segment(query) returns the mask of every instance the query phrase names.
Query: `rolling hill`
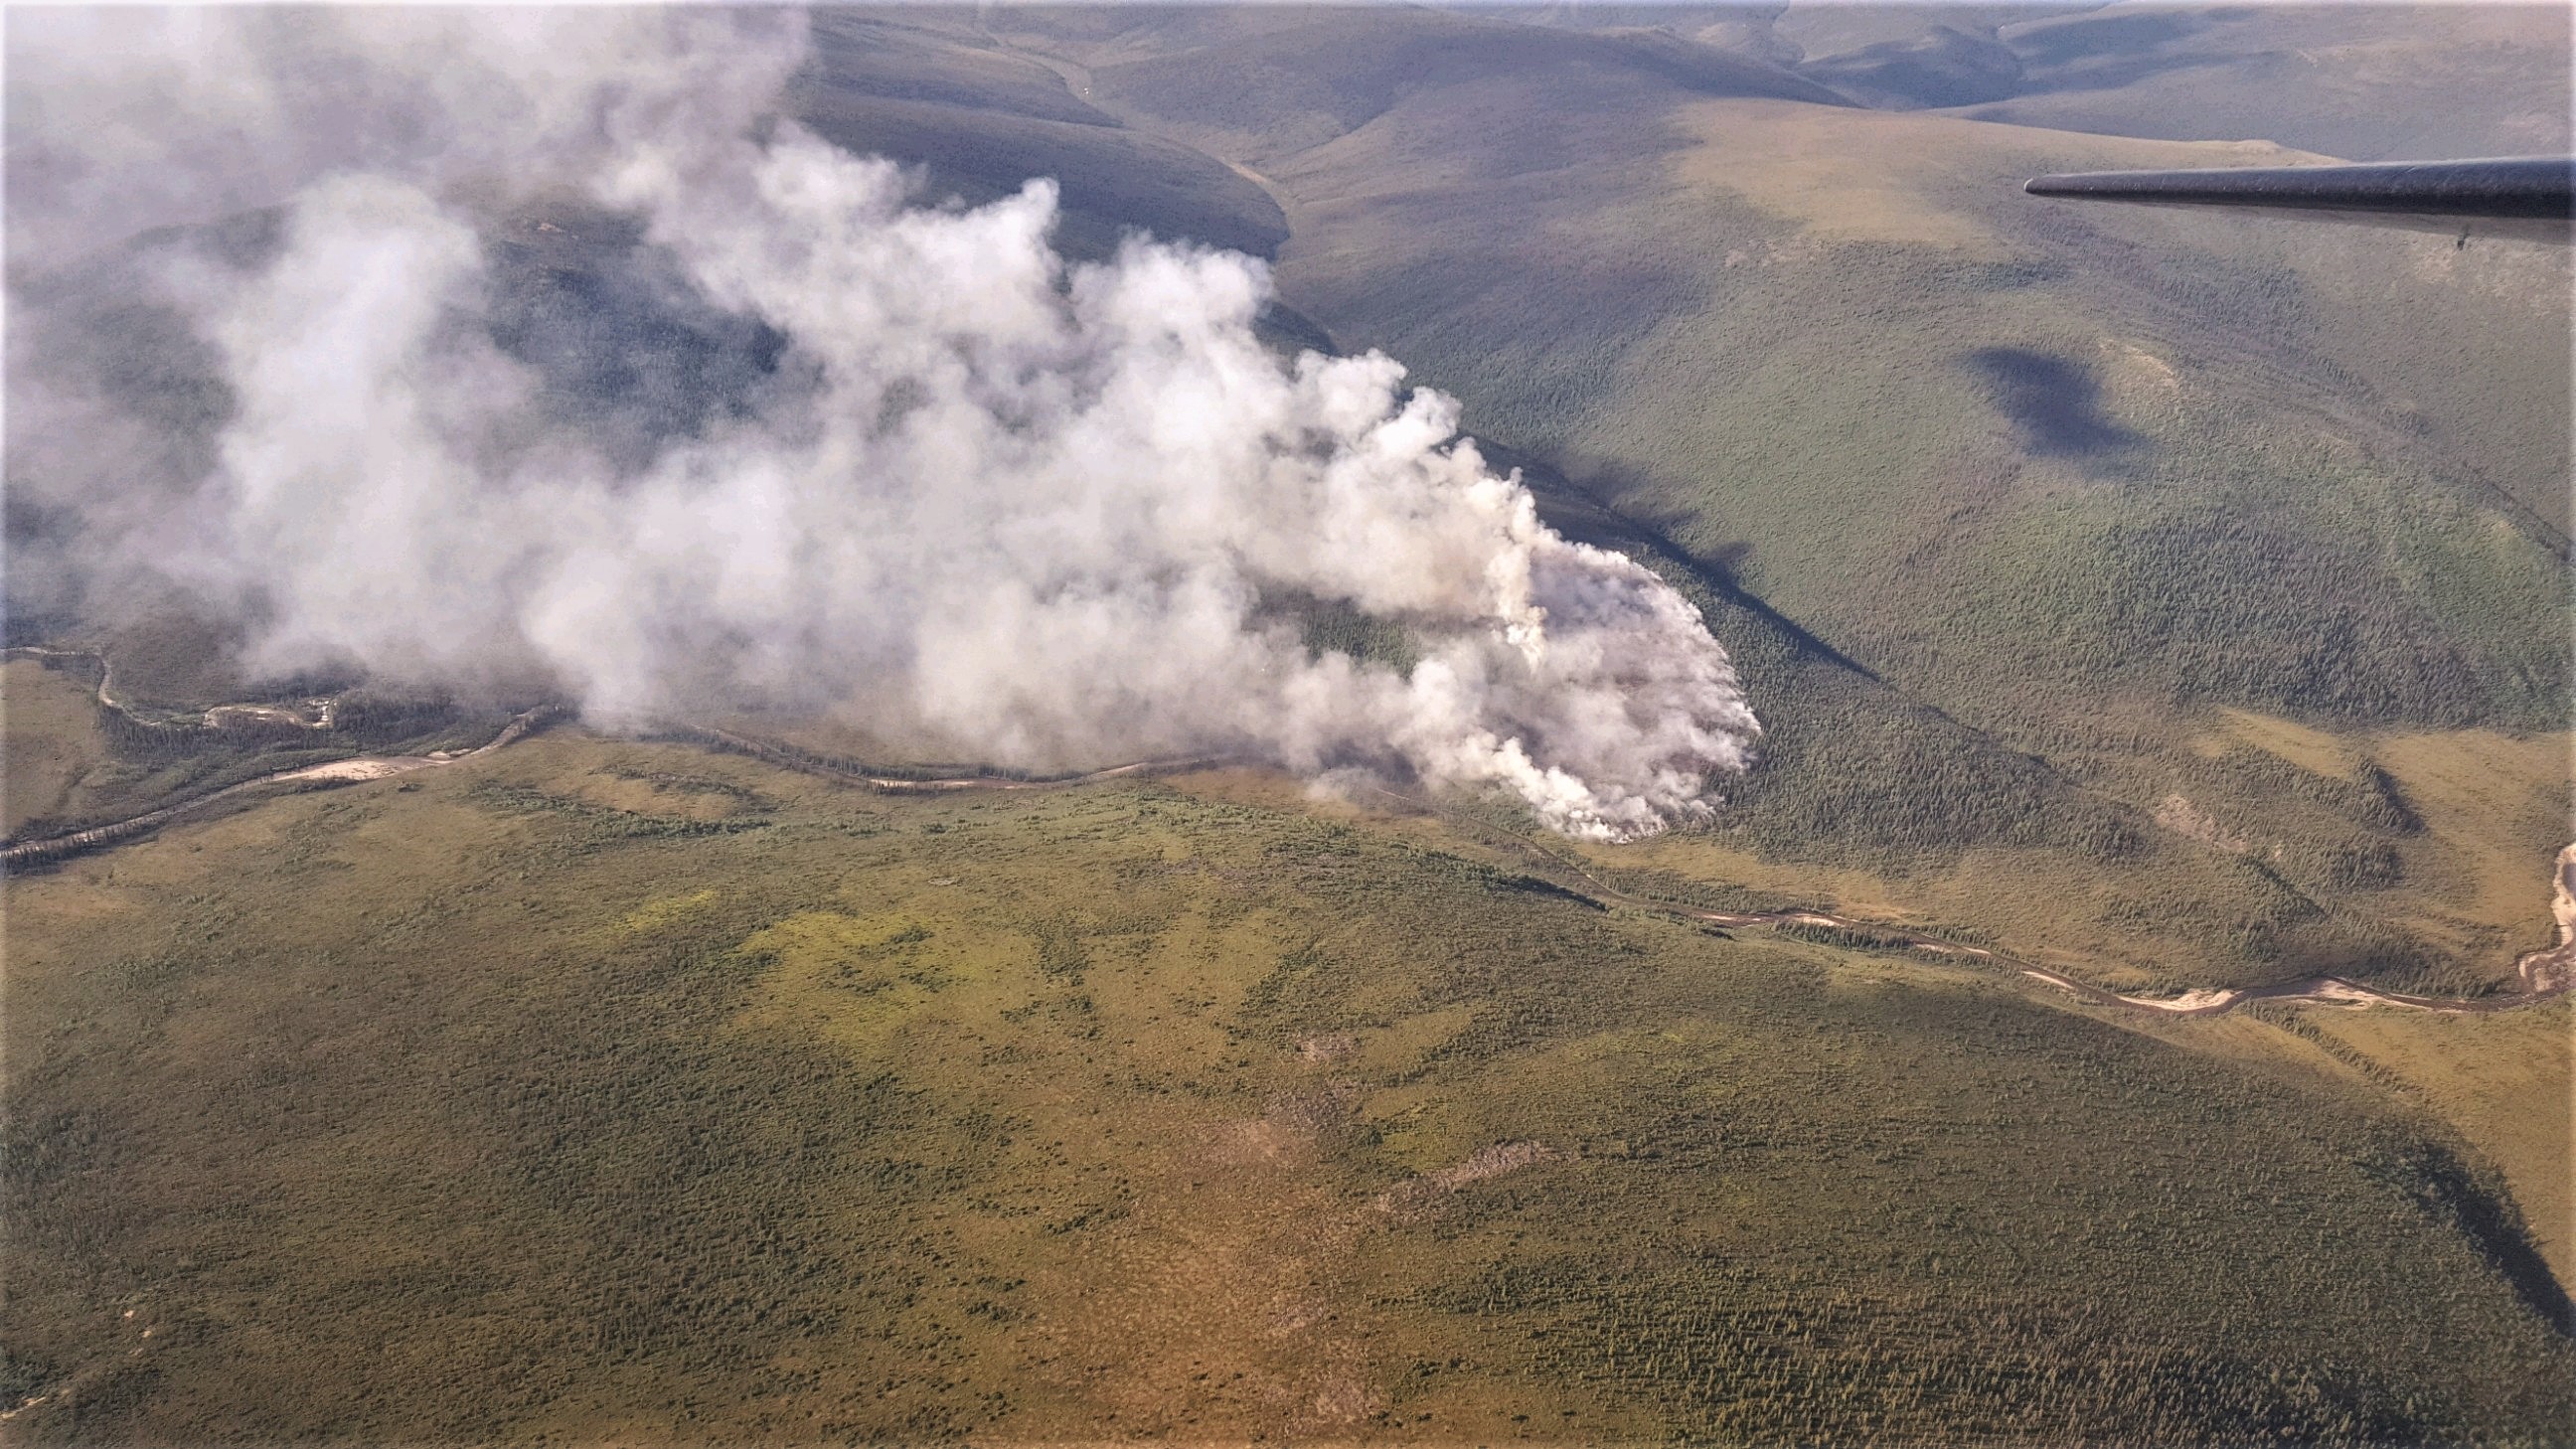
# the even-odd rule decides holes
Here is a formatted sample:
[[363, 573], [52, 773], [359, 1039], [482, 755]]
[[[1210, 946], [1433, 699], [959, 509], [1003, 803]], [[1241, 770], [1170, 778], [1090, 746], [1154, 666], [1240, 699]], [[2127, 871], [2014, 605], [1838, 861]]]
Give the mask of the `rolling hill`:
[[[2029, 173], [2564, 147], [2563, 10], [1764, 5], [1740, 7], [925, 7], [821, 12], [794, 109], [828, 140], [915, 166], [931, 204], [1059, 179], [1074, 256], [1143, 231], [1268, 258], [1277, 346], [1383, 350], [1444, 391], [1563, 532], [1634, 555], [1702, 608], [1767, 730], [1715, 824], [1628, 846], [1574, 846], [1492, 801], [1317, 790], [1257, 769], [1199, 767], [1060, 786], [881, 765], [869, 786], [828, 721], [732, 721], [769, 742], [617, 738], [565, 723], [494, 752], [323, 793], [233, 798], [135, 841], [11, 875], [0, 1160], [0, 1417], [23, 1442], [1441, 1440], [2544, 1442], [2576, 1414], [2567, 1000], [2478, 1015], [2274, 1004], [2197, 1018], [2094, 1004], [2021, 968], [2154, 996], [2330, 975], [2494, 1004], [2547, 932], [2571, 806], [2568, 252], [2493, 239], [2035, 201]], [[94, 660], [16, 656], [3, 675], [11, 841], [110, 820], [309, 760], [472, 748], [510, 711], [359, 692], [327, 730], [224, 731], [200, 712], [357, 682], [245, 680], [208, 622], [169, 613], [138, 626], [22, 616], [9, 641], [101, 648], [127, 708], [101, 709]], [[636, 447], [716, 421], [763, 378], [776, 338], [672, 303], [632, 227], [571, 207], [490, 219], [498, 330], [561, 406]], [[89, 299], [48, 348], [202, 426], [222, 402], [114, 257], [41, 283]], [[1310, 621], [1308, 647], [1401, 656], [1399, 625], [1350, 613]], [[56, 524], [12, 499], [12, 541]]]
[[[2349, 785], [2259, 763], [2211, 767], [2197, 741], [2224, 708], [2368, 738], [2375, 731], [2564, 730], [2569, 676], [2556, 618], [2567, 602], [2564, 428], [2566, 373], [2564, 253], [2425, 235], [2080, 209], [2020, 197], [2017, 179], [2042, 170], [2297, 159], [2277, 146], [2162, 143], [1824, 103], [1742, 75], [1714, 98], [1709, 74], [1663, 63], [1670, 31], [1592, 31], [1559, 43], [1580, 80], [1467, 48], [1391, 90], [1366, 66], [1336, 88], [1312, 77], [1331, 25], [1361, 25], [1371, 68], [1406, 24], [1446, 37], [1461, 21], [1406, 12], [1271, 19], [1228, 33], [1148, 14], [1114, 33], [1053, 40], [996, 26], [1014, 45], [1057, 44], [1101, 108], [1226, 156], [1266, 182], [1291, 222], [1278, 273], [1286, 301], [1348, 348], [1380, 347], [1467, 403], [1470, 429], [1550, 465], [1559, 493], [1603, 505], [1868, 676], [1846, 687], [1966, 728], [1947, 756], [2038, 758], [2052, 781], [2144, 822], [2175, 795], [2247, 841], [2246, 822], [2299, 820], [2253, 849], [2254, 892], [2285, 891], [2269, 925], [2236, 881], [2182, 889], [2213, 904], [2196, 971], [2278, 931], [2281, 913], [2348, 917], [2342, 944], [2278, 961], [2421, 973], [2451, 955], [2402, 924], [2437, 905], [2402, 887], [2405, 871], [2357, 864], [2429, 853], [2353, 816], [2316, 817], [2313, 796]], [[1903, 727], [1823, 716], [1820, 689], [1772, 685], [1758, 663], [1747, 672], [1782, 734], [1737, 823], [1772, 850], [1941, 870], [1923, 851], [2033, 843], [1991, 815], [1992, 770], [1957, 789], [1885, 743]], [[1787, 831], [1763, 830], [1763, 791], [1829, 794]], [[1201, 83], [1275, 54], [1304, 89]], [[2203, 843], [2186, 869], [2208, 879], [2246, 871]], [[2087, 865], [2075, 877], [2140, 881], [2162, 873]], [[2554, 825], [2525, 841], [2544, 860]]]
[[2464, 1144], [2313, 1045], [2272, 1028], [2101, 1018], [1972, 967], [1707, 929], [1551, 885], [1430, 817], [1322, 807], [1264, 776], [1212, 774], [1057, 791], [875, 794], [692, 748], [555, 735], [450, 770], [261, 806], [11, 884], [8, 1358], [31, 1440], [654, 1439], [1472, 1438], [2274, 1436], [2309, 1444], [2550, 1433], [2575, 1379], [2552, 1285], [2492, 1171]]

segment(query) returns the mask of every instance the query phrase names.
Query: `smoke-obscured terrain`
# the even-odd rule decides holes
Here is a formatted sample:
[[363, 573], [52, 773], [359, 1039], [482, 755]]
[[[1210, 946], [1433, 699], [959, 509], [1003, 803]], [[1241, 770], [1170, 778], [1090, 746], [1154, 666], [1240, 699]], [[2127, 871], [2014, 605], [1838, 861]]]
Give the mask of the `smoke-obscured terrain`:
[[[1562, 830], [1618, 838], [1705, 814], [1708, 776], [1742, 767], [1755, 723], [1693, 606], [1627, 558], [1560, 539], [1457, 432], [1456, 408], [1382, 357], [1276, 356], [1254, 327], [1270, 285], [1255, 259], [1135, 236], [1102, 262], [1069, 266], [1052, 247], [1057, 189], [1046, 179], [978, 208], [928, 206], [896, 164], [844, 153], [771, 108], [806, 53], [800, 12], [461, 14], [200, 14], [162, 21], [127, 71], [99, 67], [135, 40], [54, 18], [12, 32], [16, 129], [35, 141], [11, 215], [31, 273], [69, 239], [142, 231], [154, 217], [273, 202], [231, 238], [194, 238], [115, 258], [162, 328], [94, 357], [63, 343], [92, 287], [23, 288], [11, 465], [30, 510], [59, 524], [28, 543], [15, 609], [43, 616], [161, 583], [244, 624], [255, 676], [351, 671], [372, 681], [496, 694], [533, 685], [568, 691], [596, 722], [633, 725], [711, 707], [787, 706], [851, 716], [879, 736], [1022, 768], [1224, 753], [1304, 771], [1379, 766], [1441, 784], [1503, 785]], [[550, 316], [494, 266], [494, 218], [542, 201], [588, 209], [572, 226], [636, 232], [598, 282], [629, 310]], [[1309, 647], [1286, 603], [1357, 609], [1410, 635], [1410, 668]], [[684, 375], [642, 387], [585, 372], [581, 329], [607, 320], [647, 369], [663, 335], [698, 344]], [[160, 366], [201, 368], [174, 418], [168, 378], [115, 387], [158, 342]], [[198, 87], [233, 107], [209, 133], [190, 123]], [[165, 115], [114, 103], [120, 85], [161, 97]]]

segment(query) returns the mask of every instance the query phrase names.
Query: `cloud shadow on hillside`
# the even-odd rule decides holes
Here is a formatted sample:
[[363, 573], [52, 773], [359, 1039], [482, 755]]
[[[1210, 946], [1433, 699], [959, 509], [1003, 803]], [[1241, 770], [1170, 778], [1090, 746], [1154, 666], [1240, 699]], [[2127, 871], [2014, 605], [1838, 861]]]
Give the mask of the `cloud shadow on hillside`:
[[2040, 456], [2102, 459], [2126, 453], [2143, 445], [2143, 437], [2115, 423], [2102, 412], [2099, 385], [2082, 364], [2066, 358], [2022, 348], [1985, 348], [1966, 354], [1963, 362], [1985, 385], [1996, 406], [2015, 426], [2030, 453]]

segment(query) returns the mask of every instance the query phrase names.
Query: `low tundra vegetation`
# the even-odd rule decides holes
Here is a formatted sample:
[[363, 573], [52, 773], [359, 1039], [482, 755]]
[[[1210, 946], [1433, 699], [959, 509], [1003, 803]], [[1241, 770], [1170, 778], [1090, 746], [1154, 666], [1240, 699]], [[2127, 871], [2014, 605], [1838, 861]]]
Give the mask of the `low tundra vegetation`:
[[1265, 797], [1233, 775], [926, 797], [876, 793], [689, 746], [603, 742], [560, 732], [450, 770], [263, 805], [10, 882], [5, 1371], [37, 1439], [784, 1437], [835, 1441], [1172, 1436], [2064, 1439], [2112, 1435], [2333, 1444], [2548, 1436], [2572, 1409], [2564, 1303], [2488, 1158], [2382, 1085], [2260, 1021], [2137, 1023], [2028, 991], [2003, 971], [1823, 932], [1711, 934], [1680, 918], [1553, 888], [1470, 831]]

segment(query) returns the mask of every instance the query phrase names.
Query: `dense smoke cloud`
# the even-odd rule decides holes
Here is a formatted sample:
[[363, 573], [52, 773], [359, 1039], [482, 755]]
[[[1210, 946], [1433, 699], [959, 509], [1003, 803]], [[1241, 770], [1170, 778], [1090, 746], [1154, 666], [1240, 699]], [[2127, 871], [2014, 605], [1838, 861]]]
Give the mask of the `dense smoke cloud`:
[[[1050, 245], [1056, 198], [1044, 180], [980, 209], [921, 205], [897, 166], [841, 152], [768, 110], [801, 55], [802, 23], [782, 12], [364, 12], [202, 16], [168, 32], [131, 69], [54, 67], [56, 36], [11, 35], [12, 122], [39, 128], [35, 179], [11, 178], [11, 242], [40, 256], [97, 236], [121, 175], [155, 220], [199, 220], [274, 198], [284, 209], [255, 245], [165, 250], [148, 270], [225, 396], [199, 447], [157, 445], [130, 403], [15, 345], [11, 403], [39, 435], [12, 441], [12, 479], [78, 520], [75, 568], [156, 572], [253, 625], [253, 663], [270, 671], [353, 664], [377, 677], [471, 689], [537, 677], [575, 696], [599, 723], [635, 725], [719, 701], [831, 709], [885, 736], [1007, 764], [1097, 763], [1198, 752], [1242, 753], [1310, 773], [1356, 766], [1514, 792], [1559, 830], [1617, 839], [1704, 814], [1708, 776], [1741, 766], [1755, 724], [1695, 609], [1643, 568], [1541, 526], [1525, 488], [1488, 470], [1444, 397], [1407, 390], [1385, 357], [1278, 359], [1254, 330], [1269, 282], [1254, 259], [1135, 239], [1107, 264], [1069, 265]], [[629, 250], [672, 313], [759, 334], [763, 365], [719, 405], [637, 443], [562, 397], [495, 273], [494, 221], [557, 194], [641, 223]], [[189, 137], [184, 112], [116, 111], [97, 96], [112, 85], [196, 84], [217, 62], [270, 88], [222, 95], [227, 128]], [[1400, 623], [1419, 656], [1406, 669], [1308, 648], [1296, 610], [1320, 604]], [[87, 463], [64, 427], [120, 443], [121, 473]], [[93, 148], [57, 128], [63, 111], [116, 118]], [[292, 82], [328, 63], [338, 79], [319, 97]]]

